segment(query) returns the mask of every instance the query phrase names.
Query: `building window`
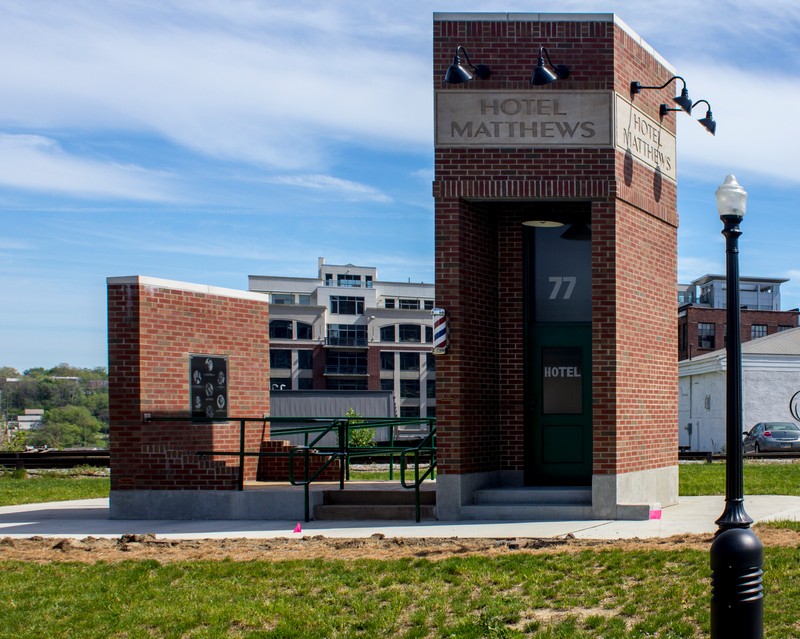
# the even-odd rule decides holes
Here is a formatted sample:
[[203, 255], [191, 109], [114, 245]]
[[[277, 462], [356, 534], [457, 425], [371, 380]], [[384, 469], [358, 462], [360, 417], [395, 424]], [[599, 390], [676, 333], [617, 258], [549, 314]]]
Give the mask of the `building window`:
[[391, 325], [392, 326], [385, 326], [380, 328], [380, 342], [395, 342], [395, 337], [396, 333], [395, 326]]
[[298, 369], [303, 370], [311, 370], [313, 366], [313, 354], [311, 350], [298, 350]]
[[384, 308], [390, 309], [394, 309], [395, 307], [395, 299], [393, 298], [385, 298], [384, 301]]
[[419, 380], [400, 380], [400, 398], [420, 398], [420, 385]]
[[399, 325], [399, 342], [412, 342], [417, 343], [421, 342], [421, 326], [417, 325]]
[[404, 406], [400, 408], [400, 417], [405, 418], [420, 418], [420, 408], [416, 406]]
[[395, 356], [395, 352], [380, 352], [380, 369], [383, 370], [394, 371]]
[[400, 371], [419, 371], [419, 353], [415, 352], [399, 352], [400, 360]]
[[291, 350], [281, 349], [270, 349], [270, 369], [291, 369]]
[[394, 392], [394, 379], [380, 379], [380, 389], [383, 391], [387, 391]]
[[366, 375], [368, 371], [367, 366], [367, 353], [363, 351], [332, 351], [327, 354], [325, 369], [325, 374], [342, 375]]
[[364, 315], [364, 297], [331, 296], [330, 300], [331, 306], [331, 313], [337, 314]]
[[432, 399], [436, 397], [436, 394], [435, 387], [436, 389], [435, 380], [426, 380], [426, 397]]
[[372, 276], [366, 274], [365, 279], [365, 287], [368, 288], [372, 288], [373, 286], [373, 280]]
[[434, 306], [434, 301], [432, 300], [424, 300], [424, 309], [427, 310], [432, 310]]
[[431, 353], [426, 353], [426, 363], [428, 371], [436, 371], [436, 357]]
[[292, 321], [288, 320], [270, 320], [269, 325], [269, 338], [288, 339], [293, 339]]
[[291, 378], [273, 378], [270, 382], [270, 390], [292, 390], [292, 382]]
[[751, 329], [750, 333], [751, 339], [756, 339], [767, 335], [767, 325], [754, 324], [751, 325]]
[[426, 343], [432, 343], [433, 341], [433, 327], [431, 326], [426, 326], [425, 329], [425, 339]]
[[312, 334], [313, 328], [311, 324], [297, 321], [297, 339], [312, 339]]
[[430, 418], [434, 418], [435, 420], [436, 414], [436, 408], [431, 406], [428, 406], [426, 410], [427, 417]]
[[297, 379], [297, 386], [298, 390], [313, 390], [313, 378], [307, 377], [302, 377]]
[[290, 293], [272, 293], [272, 303], [275, 304], [287, 305], [288, 304], [294, 304], [294, 295]]
[[297, 299], [297, 304], [300, 305], [310, 305], [311, 303], [311, 295], [309, 294], [298, 294]]
[[698, 323], [698, 346], [702, 349], [711, 349], [715, 348], [715, 325], [712, 323]]
[[361, 275], [345, 274], [337, 274], [337, 286], [342, 287], [354, 287], [361, 288]]
[[405, 299], [401, 298], [399, 301], [399, 308], [407, 310], [419, 310], [419, 300], [413, 299]]
[[327, 378], [327, 390], [340, 390], [355, 391], [368, 390], [367, 385], [367, 379], [362, 379], [332, 378]]
[[339, 346], [362, 347], [367, 346], [367, 326], [357, 325], [334, 324], [328, 326], [328, 344], [332, 346]]
[[780, 332], [794, 328], [793, 326], [785, 325], [780, 325], [777, 327], [777, 331]]

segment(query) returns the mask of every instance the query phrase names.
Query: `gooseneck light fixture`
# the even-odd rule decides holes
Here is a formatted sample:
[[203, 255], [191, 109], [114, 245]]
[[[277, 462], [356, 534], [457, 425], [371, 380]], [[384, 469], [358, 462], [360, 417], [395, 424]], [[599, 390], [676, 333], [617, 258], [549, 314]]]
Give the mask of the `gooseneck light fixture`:
[[763, 639], [763, 590], [762, 586], [763, 546], [749, 526], [753, 521], [744, 510], [743, 468], [741, 331], [738, 250], [738, 240], [742, 232], [739, 227], [745, 215], [747, 194], [731, 174], [716, 191], [716, 200], [726, 242], [726, 302], [727, 328], [726, 351], [726, 488], [724, 513], [715, 521], [719, 528], [710, 549], [711, 581], [710, 635], [712, 639], [740, 637], [751, 639]]
[[[566, 65], [554, 65], [545, 46], [540, 46], [538, 56], [537, 66], [533, 70], [530, 81], [531, 85], [539, 86], [549, 84], [559, 79], [564, 79], [570, 76], [570, 68]], [[545, 54], [551, 67], [553, 67], [553, 71], [546, 68], [544, 64], [544, 58]]]
[[[707, 131], [713, 135], [715, 135], [716, 127], [716, 121], [714, 120], [710, 105], [707, 100], [702, 99], [694, 103], [691, 107], [694, 107], [701, 103], [705, 103], [708, 107], [705, 117], [697, 120]], [[665, 104], [660, 104], [660, 117], [663, 119], [670, 111], [680, 111], [683, 109], [670, 108]]]
[[[490, 66], [482, 65], [473, 65], [468, 56], [467, 52], [463, 46], [459, 45], [456, 50], [452, 64], [449, 66], [444, 78], [444, 81], [449, 84], [462, 84], [473, 80], [475, 75], [482, 79], [487, 79], [491, 74]], [[466, 66], [462, 64], [460, 53], [462, 53], [466, 61]]]
[[644, 90], [659, 90], [664, 88], [675, 80], [681, 80], [683, 86], [680, 95], [673, 97], [674, 102], [678, 104], [682, 110], [691, 116], [692, 102], [689, 96], [685, 80], [679, 76], [673, 76], [672, 78], [660, 86], [643, 86], [640, 82], [636, 81], [631, 82], [631, 87], [630, 89], [632, 94], [637, 94]]
[[715, 135], [716, 127], [716, 121], [714, 120], [710, 105], [707, 100], [701, 99], [694, 103], [693, 107], [701, 103], [705, 103], [708, 107], [705, 117], [697, 120], [710, 134]]

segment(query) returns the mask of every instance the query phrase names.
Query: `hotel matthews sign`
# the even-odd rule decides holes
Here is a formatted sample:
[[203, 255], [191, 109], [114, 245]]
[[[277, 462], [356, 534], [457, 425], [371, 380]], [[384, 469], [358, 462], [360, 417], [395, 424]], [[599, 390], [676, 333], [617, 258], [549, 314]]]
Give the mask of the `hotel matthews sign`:
[[660, 170], [663, 176], [675, 181], [676, 177], [675, 155], [676, 137], [664, 129], [659, 122], [648, 117], [621, 96], [606, 91], [540, 92], [447, 90], [435, 92], [435, 143], [437, 147], [615, 147], [652, 168]]

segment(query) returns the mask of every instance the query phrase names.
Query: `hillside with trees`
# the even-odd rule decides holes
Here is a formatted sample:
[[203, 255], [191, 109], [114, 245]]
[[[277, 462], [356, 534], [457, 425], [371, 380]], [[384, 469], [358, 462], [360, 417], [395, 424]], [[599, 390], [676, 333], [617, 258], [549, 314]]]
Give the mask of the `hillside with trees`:
[[[49, 369], [33, 368], [21, 372], [11, 367], [0, 367], [0, 448], [11, 449], [23, 449], [27, 446], [57, 448], [96, 447], [107, 447], [108, 433], [108, 377], [106, 369], [101, 367], [91, 369], [77, 368], [64, 363]], [[40, 426], [29, 430], [16, 429], [17, 418], [29, 410], [44, 410]]]

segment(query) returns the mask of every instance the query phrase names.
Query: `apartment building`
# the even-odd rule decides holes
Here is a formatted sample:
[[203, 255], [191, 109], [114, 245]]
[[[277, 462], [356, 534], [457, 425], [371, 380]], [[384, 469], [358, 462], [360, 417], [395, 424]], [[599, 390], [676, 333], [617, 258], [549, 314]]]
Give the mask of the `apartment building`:
[[336, 390], [345, 391], [388, 390], [393, 392], [397, 403], [397, 415], [405, 417], [435, 417], [435, 359], [432, 354], [433, 336], [431, 311], [434, 306], [434, 285], [423, 283], [384, 282], [379, 280], [376, 267], [326, 264], [324, 258], [319, 257], [316, 278], [249, 275], [249, 290], [269, 296], [270, 385], [273, 390]]
[[[725, 276], [707, 274], [687, 284], [678, 284], [678, 339], [679, 361], [724, 348], [726, 335], [726, 304], [727, 288]], [[781, 311], [780, 285], [789, 279], [748, 277], [740, 277], [741, 335], [742, 342], [770, 335], [798, 326], [799, 309]]]

